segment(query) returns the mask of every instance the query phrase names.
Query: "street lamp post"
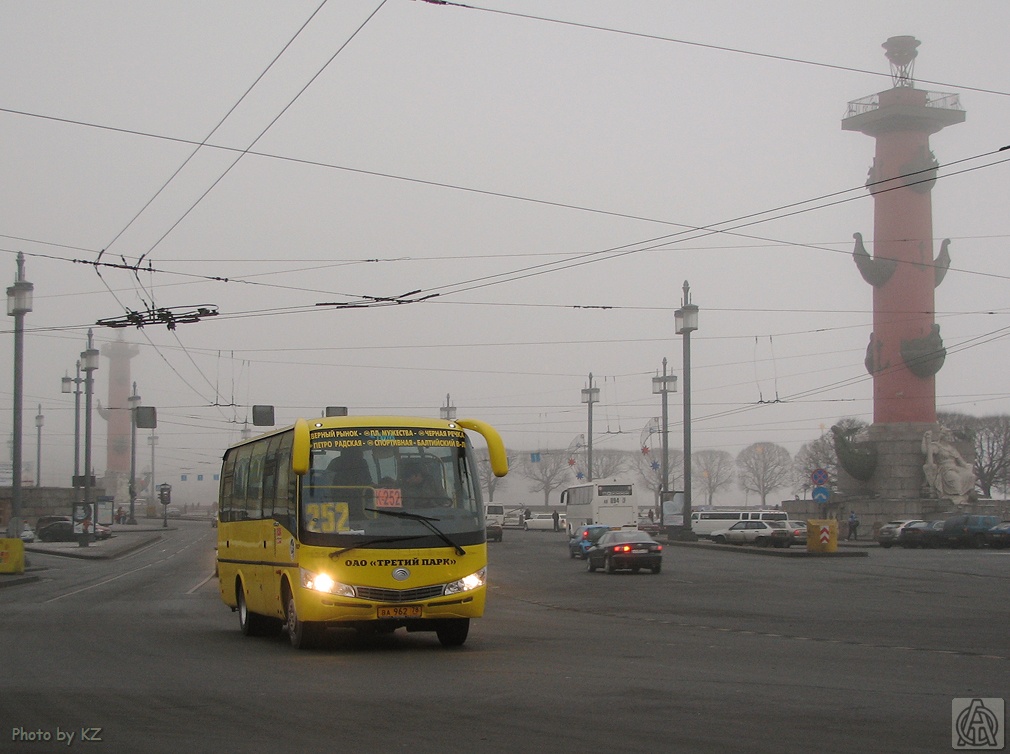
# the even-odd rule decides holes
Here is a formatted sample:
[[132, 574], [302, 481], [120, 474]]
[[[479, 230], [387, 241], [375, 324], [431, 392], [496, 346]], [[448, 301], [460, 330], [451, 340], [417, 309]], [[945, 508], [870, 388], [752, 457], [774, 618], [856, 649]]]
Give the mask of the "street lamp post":
[[8, 537], [19, 538], [22, 532], [22, 413], [24, 357], [24, 320], [26, 313], [32, 311], [33, 284], [25, 280], [25, 257], [20, 251], [17, 256], [17, 271], [16, 280], [13, 286], [7, 288], [7, 314], [14, 317], [14, 373], [13, 396], [13, 423], [11, 517], [8, 527]]
[[137, 393], [137, 385], [134, 381], [132, 395], [127, 399], [130, 405], [131, 423], [131, 459], [129, 485], [128, 484], [130, 506], [127, 524], [136, 526], [137, 522], [135, 516], [136, 486], [136, 442], [137, 420], [137, 408], [139, 407], [141, 398]]
[[[64, 376], [61, 381], [61, 391], [65, 394], [73, 393], [75, 397], [74, 420], [74, 467], [72, 485], [75, 490], [79, 487], [80, 463], [80, 407], [81, 385], [85, 380], [80, 376], [81, 368], [81, 363], [79, 359], [76, 364], [76, 377]], [[81, 502], [75, 496], [75, 503]]]
[[38, 406], [38, 412], [35, 418], [35, 424], [37, 432], [36, 474], [36, 479], [35, 484], [36, 488], [41, 488], [41, 454], [42, 428], [44, 425], [44, 417], [42, 413], [42, 407], [40, 403]]
[[[92, 407], [94, 387], [93, 373], [99, 366], [99, 350], [93, 347], [93, 331], [89, 329], [88, 334], [87, 349], [81, 353], [82, 368], [85, 373], [85, 440], [84, 463], [84, 491], [85, 521], [90, 514], [92, 530], [97, 522], [97, 510], [92, 508], [93, 489], [92, 484]], [[89, 535], [85, 527], [80, 540], [80, 546], [87, 547]]]
[[691, 383], [690, 360], [690, 333], [698, 329], [698, 307], [690, 303], [690, 284], [685, 280], [683, 287], [683, 299], [681, 308], [675, 312], [676, 333], [683, 335], [683, 363], [684, 385], [683, 410], [684, 414], [684, 499], [682, 536], [686, 539], [695, 539], [691, 526], [692, 490], [691, 467]]
[[588, 404], [587, 451], [587, 476], [589, 482], [593, 482], [593, 404], [599, 401], [599, 388], [593, 387], [593, 376], [591, 372], [589, 375], [589, 387], [581, 389], [581, 402]]
[[147, 440], [151, 450], [151, 463], [150, 482], [148, 488], [148, 493], [149, 507], [153, 506], [155, 502], [155, 449], [158, 442], [158, 438], [153, 427], [151, 433]]
[[660, 505], [658, 521], [662, 522], [662, 504], [665, 495], [668, 491], [669, 479], [669, 458], [668, 407], [668, 393], [677, 391], [677, 375], [668, 375], [667, 370], [668, 361], [664, 356], [662, 363], [663, 372], [661, 376], [652, 377], [652, 393], [661, 395], [662, 414], [661, 419], [662, 456], [661, 463]]

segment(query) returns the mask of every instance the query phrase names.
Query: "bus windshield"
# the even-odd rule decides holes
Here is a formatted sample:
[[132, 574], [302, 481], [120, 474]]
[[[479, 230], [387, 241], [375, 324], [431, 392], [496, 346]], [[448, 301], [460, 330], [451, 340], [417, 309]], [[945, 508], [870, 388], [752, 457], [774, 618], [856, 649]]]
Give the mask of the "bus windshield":
[[299, 509], [299, 536], [305, 544], [346, 548], [365, 544], [364, 540], [409, 546], [423, 546], [429, 538], [473, 543], [484, 532], [483, 509], [468, 440], [462, 430], [416, 427], [322, 428], [310, 431], [310, 468], [301, 478]]

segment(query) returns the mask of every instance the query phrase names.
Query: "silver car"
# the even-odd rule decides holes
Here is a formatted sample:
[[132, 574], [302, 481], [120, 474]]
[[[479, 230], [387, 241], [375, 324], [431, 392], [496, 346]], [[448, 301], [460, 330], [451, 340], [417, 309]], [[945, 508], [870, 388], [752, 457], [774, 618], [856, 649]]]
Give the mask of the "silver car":
[[922, 519], [902, 519], [885, 522], [880, 528], [875, 537], [880, 546], [886, 549], [898, 543], [898, 539], [902, 530], [910, 524], [925, 523]]
[[777, 548], [788, 548], [792, 543], [792, 534], [785, 521], [776, 521], [741, 521], [728, 528], [714, 531], [710, 536], [713, 541], [720, 544], [728, 543], [735, 544], [754, 544], [760, 547], [772, 545]]

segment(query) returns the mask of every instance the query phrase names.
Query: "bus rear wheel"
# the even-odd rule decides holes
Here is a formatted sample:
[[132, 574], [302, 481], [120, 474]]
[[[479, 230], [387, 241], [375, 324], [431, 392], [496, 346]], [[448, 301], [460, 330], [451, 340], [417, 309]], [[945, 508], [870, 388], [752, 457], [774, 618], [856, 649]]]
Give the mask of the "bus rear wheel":
[[469, 625], [469, 619], [464, 618], [460, 619], [446, 619], [438, 621], [436, 625], [436, 634], [439, 641], [443, 647], [457, 647], [463, 645], [468, 635]]
[[315, 623], [303, 621], [298, 618], [293, 595], [288, 595], [287, 608], [287, 614], [285, 628], [292, 646], [297, 649], [310, 649], [316, 645], [321, 634], [320, 627]]

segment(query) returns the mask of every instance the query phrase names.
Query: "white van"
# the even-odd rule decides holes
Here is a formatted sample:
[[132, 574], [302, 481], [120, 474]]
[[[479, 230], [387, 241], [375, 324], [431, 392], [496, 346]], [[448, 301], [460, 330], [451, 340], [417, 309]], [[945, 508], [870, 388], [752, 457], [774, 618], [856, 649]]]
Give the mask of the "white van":
[[691, 526], [694, 533], [701, 537], [709, 538], [713, 531], [727, 529], [737, 522], [750, 520], [773, 521], [787, 521], [790, 515], [785, 511], [777, 510], [737, 510], [717, 509], [702, 511], [692, 511], [691, 518]]
[[485, 517], [488, 524], [494, 523], [501, 527], [504, 523], [505, 513], [503, 505], [489, 504], [485, 506]]

